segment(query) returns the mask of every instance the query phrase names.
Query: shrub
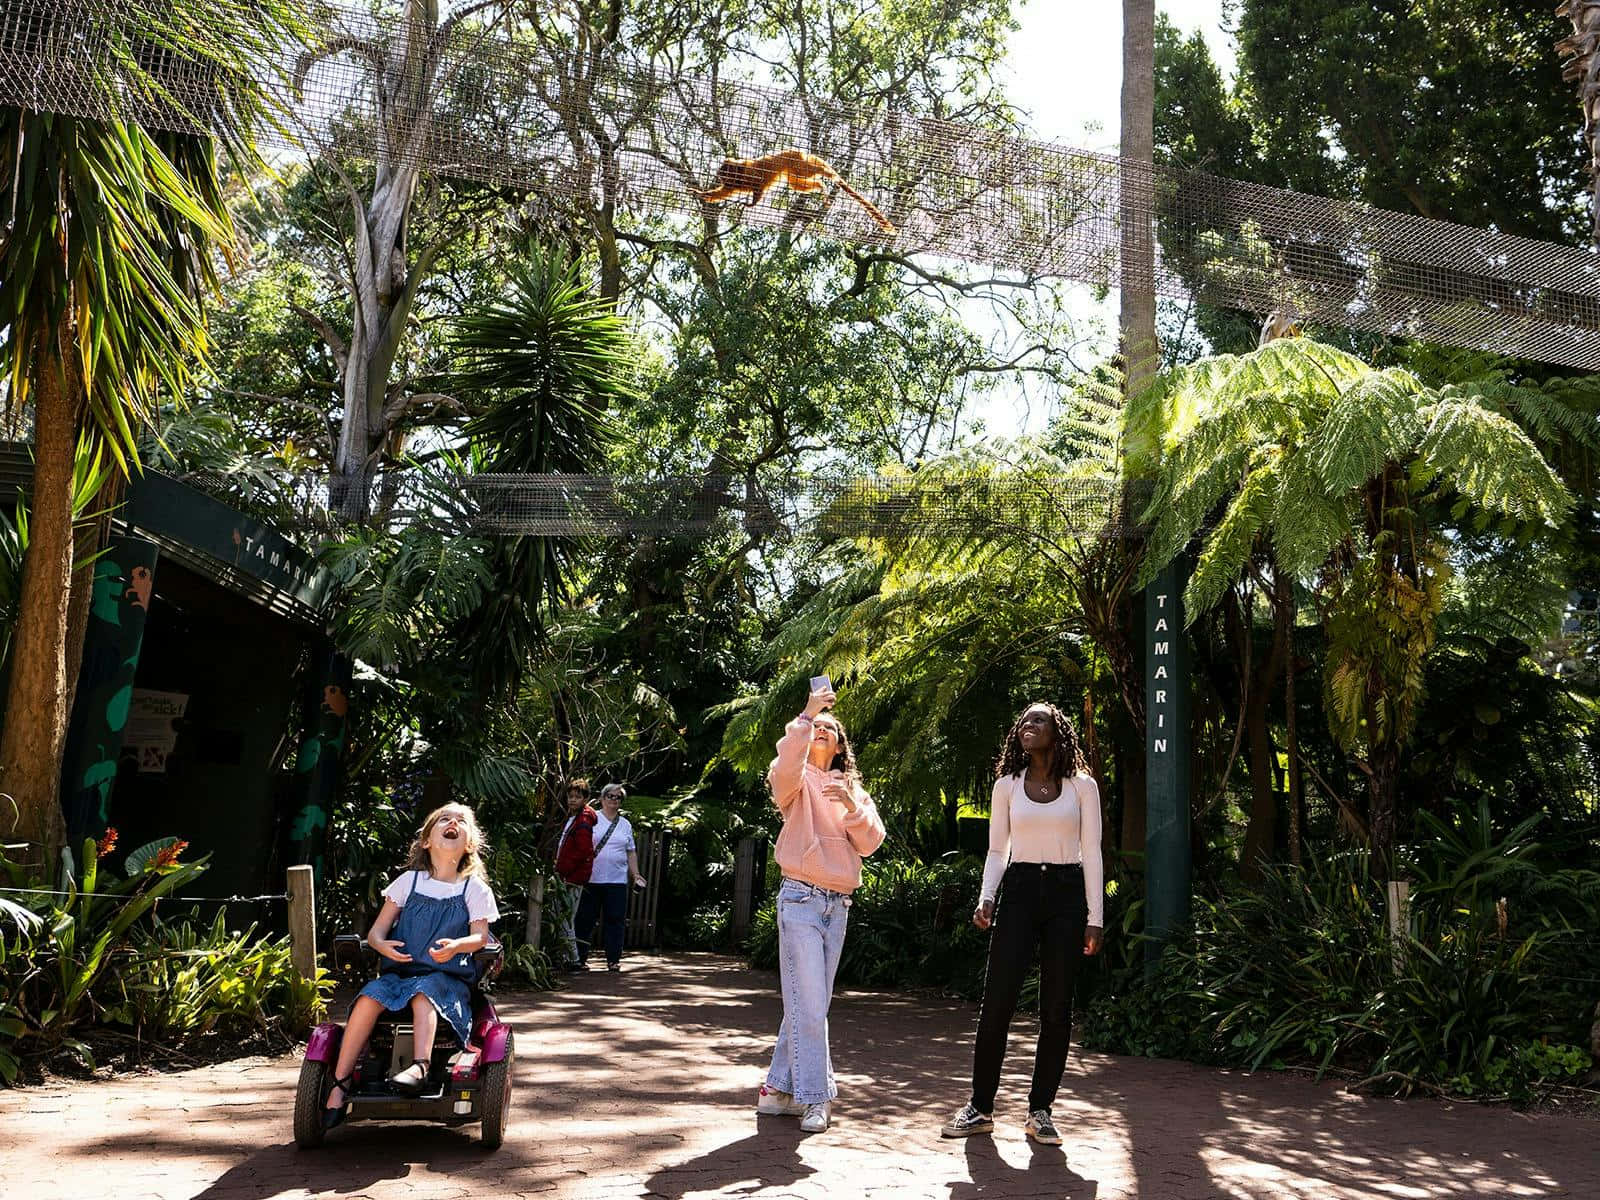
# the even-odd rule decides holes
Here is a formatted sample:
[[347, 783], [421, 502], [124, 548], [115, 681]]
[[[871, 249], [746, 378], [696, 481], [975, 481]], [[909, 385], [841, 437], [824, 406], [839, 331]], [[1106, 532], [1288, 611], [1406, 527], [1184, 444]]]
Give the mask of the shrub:
[[[1474, 870], [1491, 871], [1504, 884], [1503, 859], [1487, 855], [1446, 890], [1419, 887], [1412, 912], [1412, 929], [1395, 964], [1382, 891], [1369, 877], [1365, 853], [1310, 855], [1306, 868], [1269, 867], [1258, 885], [1220, 898], [1196, 898], [1189, 926], [1172, 937], [1151, 980], [1134, 961], [1118, 969], [1094, 1000], [1081, 1026], [1084, 1044], [1099, 1049], [1244, 1066], [1341, 1067], [1402, 1092], [1418, 1087], [1524, 1099], [1538, 1085], [1572, 1077], [1570, 1045], [1580, 1039], [1586, 997], [1597, 981], [1574, 976], [1569, 958], [1573, 936], [1586, 937], [1562, 915], [1582, 900], [1583, 882], [1576, 872], [1562, 904], [1551, 903], [1515, 937], [1501, 923], [1508, 906], [1495, 905], [1487, 916], [1459, 903]], [[1560, 884], [1562, 872], [1546, 870], [1540, 884], [1548, 891]]]
[[176, 1040], [215, 1031], [234, 1036], [280, 1028], [296, 1032], [308, 1028], [321, 1008], [322, 989], [302, 977], [292, 964], [289, 938], [256, 936], [254, 924], [239, 932], [228, 931], [221, 911], [208, 927], [189, 920], [155, 923], [150, 929], [135, 931], [125, 952], [126, 961], [116, 975], [114, 987], [108, 985], [101, 1020], [130, 1028], [139, 1037]]
[[325, 979], [314, 986], [299, 979], [290, 962], [286, 938], [252, 940], [253, 930], [230, 934], [219, 917], [208, 929], [184, 920], [171, 925], [155, 919], [156, 904], [203, 873], [206, 861], [179, 863], [185, 843], [169, 837], [128, 854], [122, 879], [101, 868], [101, 858], [114, 844], [114, 835], [100, 843], [86, 841], [80, 879], [68, 878], [62, 891], [30, 887], [17, 866], [0, 857], [0, 870], [19, 890], [20, 899], [0, 906], [0, 1078], [14, 1082], [26, 1058], [68, 1053], [92, 1069], [95, 1059], [89, 1040], [99, 1026], [119, 1027], [139, 1035], [181, 1038], [218, 1029], [239, 1032], [286, 1021], [292, 1028], [306, 1025], [320, 1006]]

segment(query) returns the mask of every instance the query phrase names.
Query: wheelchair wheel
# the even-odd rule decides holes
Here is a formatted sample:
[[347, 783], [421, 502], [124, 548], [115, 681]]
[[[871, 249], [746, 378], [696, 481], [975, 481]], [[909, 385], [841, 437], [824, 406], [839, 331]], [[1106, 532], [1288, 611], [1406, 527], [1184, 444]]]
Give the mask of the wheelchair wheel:
[[307, 1059], [302, 1064], [296, 1094], [293, 1124], [295, 1141], [300, 1148], [311, 1149], [321, 1145], [325, 1134], [322, 1113], [332, 1080], [332, 1064]]
[[482, 1119], [482, 1144], [489, 1149], [498, 1149], [502, 1143], [511, 1103], [512, 1087], [510, 1070], [513, 1062], [513, 1035], [508, 1034], [506, 1042], [506, 1056], [500, 1061], [486, 1065], [483, 1072], [481, 1095]]

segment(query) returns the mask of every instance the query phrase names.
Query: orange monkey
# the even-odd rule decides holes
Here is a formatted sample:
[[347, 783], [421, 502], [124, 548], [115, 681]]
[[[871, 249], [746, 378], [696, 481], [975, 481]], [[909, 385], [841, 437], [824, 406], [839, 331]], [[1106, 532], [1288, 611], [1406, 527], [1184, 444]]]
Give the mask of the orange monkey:
[[771, 188], [781, 182], [794, 192], [808, 193], [824, 191], [823, 180], [830, 181], [859, 204], [886, 233], [893, 234], [897, 229], [873, 203], [847, 183], [834, 168], [821, 158], [796, 148], [789, 148], [753, 159], [725, 159], [718, 169], [713, 188], [698, 195], [707, 204], [717, 204], [742, 194], [749, 195], [751, 204], [759, 203]]

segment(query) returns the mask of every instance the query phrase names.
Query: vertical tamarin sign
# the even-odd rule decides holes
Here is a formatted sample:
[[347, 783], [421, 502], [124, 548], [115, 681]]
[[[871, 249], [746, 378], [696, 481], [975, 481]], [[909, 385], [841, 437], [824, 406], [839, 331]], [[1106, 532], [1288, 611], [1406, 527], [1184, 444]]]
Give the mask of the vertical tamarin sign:
[[[1188, 911], [1191, 860], [1189, 782], [1190, 744], [1188, 656], [1181, 601], [1187, 570], [1181, 560], [1165, 567], [1145, 590], [1146, 805], [1146, 931], [1159, 939], [1185, 918]], [[1151, 944], [1152, 956], [1160, 946]]]

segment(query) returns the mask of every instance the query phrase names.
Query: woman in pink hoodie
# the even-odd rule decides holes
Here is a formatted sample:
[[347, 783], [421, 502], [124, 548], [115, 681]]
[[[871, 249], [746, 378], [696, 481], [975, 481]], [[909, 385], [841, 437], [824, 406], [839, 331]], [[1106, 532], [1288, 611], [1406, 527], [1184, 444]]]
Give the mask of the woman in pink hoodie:
[[827, 1013], [846, 931], [851, 895], [861, 882], [861, 858], [877, 849], [884, 837], [884, 826], [861, 782], [844, 727], [829, 710], [836, 698], [830, 688], [814, 689], [804, 709], [786, 728], [767, 776], [784, 824], [775, 845], [775, 858], [784, 876], [777, 898], [783, 1018], [769, 1072], [758, 1096], [757, 1113], [802, 1116], [801, 1130], [817, 1133], [828, 1128], [831, 1102], [837, 1095], [828, 1043]]

